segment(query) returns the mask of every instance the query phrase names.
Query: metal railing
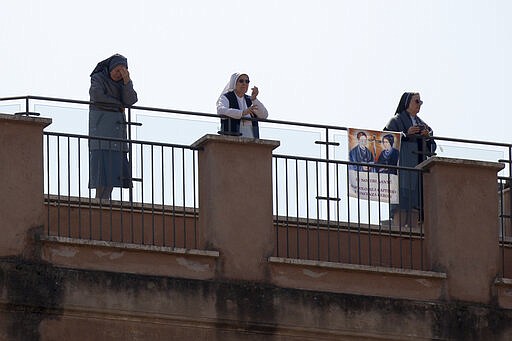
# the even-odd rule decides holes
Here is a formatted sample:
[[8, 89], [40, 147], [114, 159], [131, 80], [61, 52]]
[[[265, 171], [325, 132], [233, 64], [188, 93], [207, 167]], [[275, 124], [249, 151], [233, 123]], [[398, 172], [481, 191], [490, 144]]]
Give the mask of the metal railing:
[[[144, 141], [94, 138], [98, 140], [130, 144], [130, 162], [133, 174], [131, 180], [133, 187], [125, 188], [114, 188], [110, 199], [95, 199], [95, 190], [89, 187], [89, 136], [83, 135], [44, 132], [45, 193], [48, 213], [47, 230], [48, 235], [73, 238], [89, 239], [186, 248], [197, 248], [197, 217], [198, 213], [197, 186], [197, 152], [193, 147]], [[110, 160], [112, 164], [121, 160]]]
[[[395, 176], [397, 185], [400, 175], [380, 171], [385, 169], [417, 175], [420, 180], [423, 171], [411, 168], [358, 163], [343, 161], [329, 161], [322, 159], [296, 157], [285, 155], [273, 155], [274, 210], [284, 213], [276, 218], [276, 253], [278, 257], [294, 258], [355, 264], [417, 269], [424, 270], [423, 253], [423, 215], [421, 201], [416, 209], [404, 210], [389, 204], [392, 182], [388, 180]], [[376, 181], [377, 191], [383, 194], [370, 196], [370, 191], [351, 193], [355, 185], [348, 182], [356, 182], [356, 188], [372, 177]], [[367, 171], [356, 171], [349, 169], [355, 165], [370, 166]], [[421, 199], [421, 186], [418, 180], [417, 194]], [[330, 168], [329, 177], [325, 177], [326, 168]], [[393, 218], [392, 210], [396, 210]]]
[[[316, 196], [308, 203], [310, 207], [319, 207], [318, 219], [320, 227], [327, 225], [339, 224], [348, 230], [348, 214], [331, 215], [331, 212], [338, 212], [334, 208], [330, 211], [325, 208], [341, 203], [330, 199], [333, 193], [327, 183], [332, 183], [332, 176], [345, 177], [344, 172], [333, 171], [333, 167], [347, 167], [342, 163], [348, 161], [348, 139], [346, 127], [283, 121], [269, 119], [260, 121], [260, 134], [262, 138], [279, 140], [281, 144], [275, 151], [277, 158], [291, 157], [319, 159], [318, 181], [320, 185]], [[217, 133], [219, 126], [219, 117], [214, 114], [138, 106], [132, 106], [127, 112], [129, 141], [146, 141], [148, 145], [155, 144], [176, 144], [184, 148], [205, 134]], [[49, 132], [64, 132], [87, 136], [88, 101], [73, 100], [38, 96], [19, 96], [17, 97], [0, 98], [0, 112], [30, 114], [36, 112], [53, 119], [53, 123], [45, 130]], [[509, 160], [512, 160], [512, 144], [434, 136], [438, 146], [436, 153], [442, 157], [452, 157], [505, 163], [505, 167], [498, 175], [508, 179], [512, 176]], [[373, 227], [390, 218], [389, 207], [384, 204], [379, 209], [374, 209], [371, 202], [369, 211], [374, 214], [367, 214], [369, 223], [364, 221], [355, 225], [350, 224], [350, 231], [353, 236], [352, 226], [364, 225], [370, 227], [362, 233], [374, 232]], [[297, 217], [289, 212], [291, 205], [284, 205], [286, 193], [274, 193], [279, 202], [275, 206], [276, 225]], [[507, 237], [507, 229], [503, 225], [509, 220], [508, 213], [501, 207], [499, 216], [501, 227], [504, 231], [501, 236]], [[503, 267], [507, 264], [512, 265], [512, 259], [504, 252]], [[511, 248], [505, 239], [500, 241], [500, 248], [507, 250]], [[50, 201], [54, 204], [55, 194], [47, 193]], [[277, 167], [287, 167], [282, 161], [277, 161]], [[134, 194], [134, 204], [142, 194]], [[285, 172], [285, 170], [274, 170], [274, 174]], [[368, 205], [363, 198], [360, 205]], [[148, 208], [142, 207], [146, 217]], [[183, 212], [190, 210], [185, 204]], [[347, 180], [339, 178], [339, 184]], [[337, 259], [333, 254], [328, 259]], [[122, 198], [130, 197], [127, 192]], [[150, 201], [146, 202], [139, 203], [151, 205]], [[145, 194], [146, 200], [149, 194]]]

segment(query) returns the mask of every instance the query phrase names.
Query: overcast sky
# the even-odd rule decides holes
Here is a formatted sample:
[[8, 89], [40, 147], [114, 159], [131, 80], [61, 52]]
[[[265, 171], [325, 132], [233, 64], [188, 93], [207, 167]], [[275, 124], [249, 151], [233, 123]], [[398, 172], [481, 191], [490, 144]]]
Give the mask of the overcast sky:
[[260, 88], [260, 99], [269, 110], [269, 118], [380, 130], [393, 114], [403, 91], [420, 91], [424, 103], [420, 116], [433, 127], [436, 135], [512, 143], [510, 131], [512, 120], [508, 101], [512, 72], [511, 65], [512, 1], [506, 0], [273, 0], [244, 1], [238, 0], [219, 0], [111, 1], [3, 0], [0, 15], [0, 96], [35, 95], [88, 100], [89, 75], [97, 62], [117, 52], [128, 57], [130, 73], [139, 96], [137, 105], [214, 113], [217, 97], [234, 71], [249, 73], [251, 84]]

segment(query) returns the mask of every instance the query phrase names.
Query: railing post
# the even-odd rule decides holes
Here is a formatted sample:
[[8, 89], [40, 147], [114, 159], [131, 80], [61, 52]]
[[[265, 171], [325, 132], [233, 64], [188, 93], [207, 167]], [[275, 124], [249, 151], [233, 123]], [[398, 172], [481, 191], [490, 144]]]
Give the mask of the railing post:
[[0, 177], [0, 256], [16, 256], [22, 254], [26, 246], [27, 232], [31, 229], [44, 226], [44, 206], [43, 145], [43, 129], [51, 123], [51, 119], [30, 117], [17, 115], [8, 115], [0, 114]]
[[279, 146], [278, 141], [219, 135], [206, 135], [192, 145], [198, 149], [199, 217], [199, 231], [202, 243], [199, 247], [220, 251], [218, 277], [227, 279], [264, 281], [268, 275], [267, 260], [272, 255], [274, 246], [272, 194], [272, 150]]
[[499, 272], [499, 246], [498, 241], [499, 231], [498, 214], [497, 173], [503, 168], [503, 164], [490, 162], [432, 157], [417, 166], [426, 171], [424, 175], [425, 235], [426, 257], [433, 270], [447, 273], [445, 299], [476, 302], [488, 304], [493, 300], [493, 283]]

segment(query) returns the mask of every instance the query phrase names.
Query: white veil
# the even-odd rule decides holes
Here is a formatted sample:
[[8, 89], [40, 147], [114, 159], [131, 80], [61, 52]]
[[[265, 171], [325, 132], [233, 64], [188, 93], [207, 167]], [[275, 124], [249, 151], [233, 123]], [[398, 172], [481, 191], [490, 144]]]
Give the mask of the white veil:
[[239, 72], [231, 75], [229, 82], [227, 83], [219, 97], [219, 98], [223, 96], [225, 94], [235, 89], [238, 78], [242, 75], [248, 75], [245, 73], [239, 73]]

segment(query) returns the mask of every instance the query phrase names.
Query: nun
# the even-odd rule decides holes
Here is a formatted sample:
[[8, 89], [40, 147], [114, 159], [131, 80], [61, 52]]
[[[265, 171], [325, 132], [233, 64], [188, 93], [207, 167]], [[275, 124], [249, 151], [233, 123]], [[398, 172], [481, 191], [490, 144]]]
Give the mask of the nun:
[[[423, 121], [418, 115], [423, 103], [418, 92], [405, 92], [401, 97], [394, 116], [389, 121], [383, 130], [388, 131], [403, 132], [400, 147], [400, 151], [399, 166], [412, 168], [433, 155], [436, 149], [436, 144], [433, 138], [433, 131], [430, 126]], [[421, 197], [421, 173], [414, 171], [405, 171], [401, 170], [399, 173], [399, 208], [409, 212], [412, 210], [422, 210]], [[393, 206], [392, 211], [397, 209]]]
[[[251, 89], [251, 96], [246, 95], [249, 88], [250, 79], [248, 75], [243, 73], [234, 73], [225, 87], [217, 101], [217, 114], [221, 116], [221, 128], [218, 134], [226, 135], [241, 136], [253, 138], [259, 138], [259, 129], [257, 120], [250, 120], [250, 118], [265, 119], [268, 117], [268, 111], [264, 106], [257, 98], [259, 92], [258, 87], [254, 86]], [[241, 119], [245, 118], [249, 120]]]
[[[111, 139], [127, 139], [127, 123], [124, 109], [136, 103], [138, 99], [129, 73], [127, 59], [118, 53], [97, 64], [91, 74], [89, 117], [89, 188], [96, 189], [96, 198], [105, 199], [111, 198], [111, 193], [114, 187], [128, 188], [132, 187], [131, 176], [131, 167], [127, 158], [128, 150], [127, 143]], [[93, 139], [99, 136], [103, 139]]]

